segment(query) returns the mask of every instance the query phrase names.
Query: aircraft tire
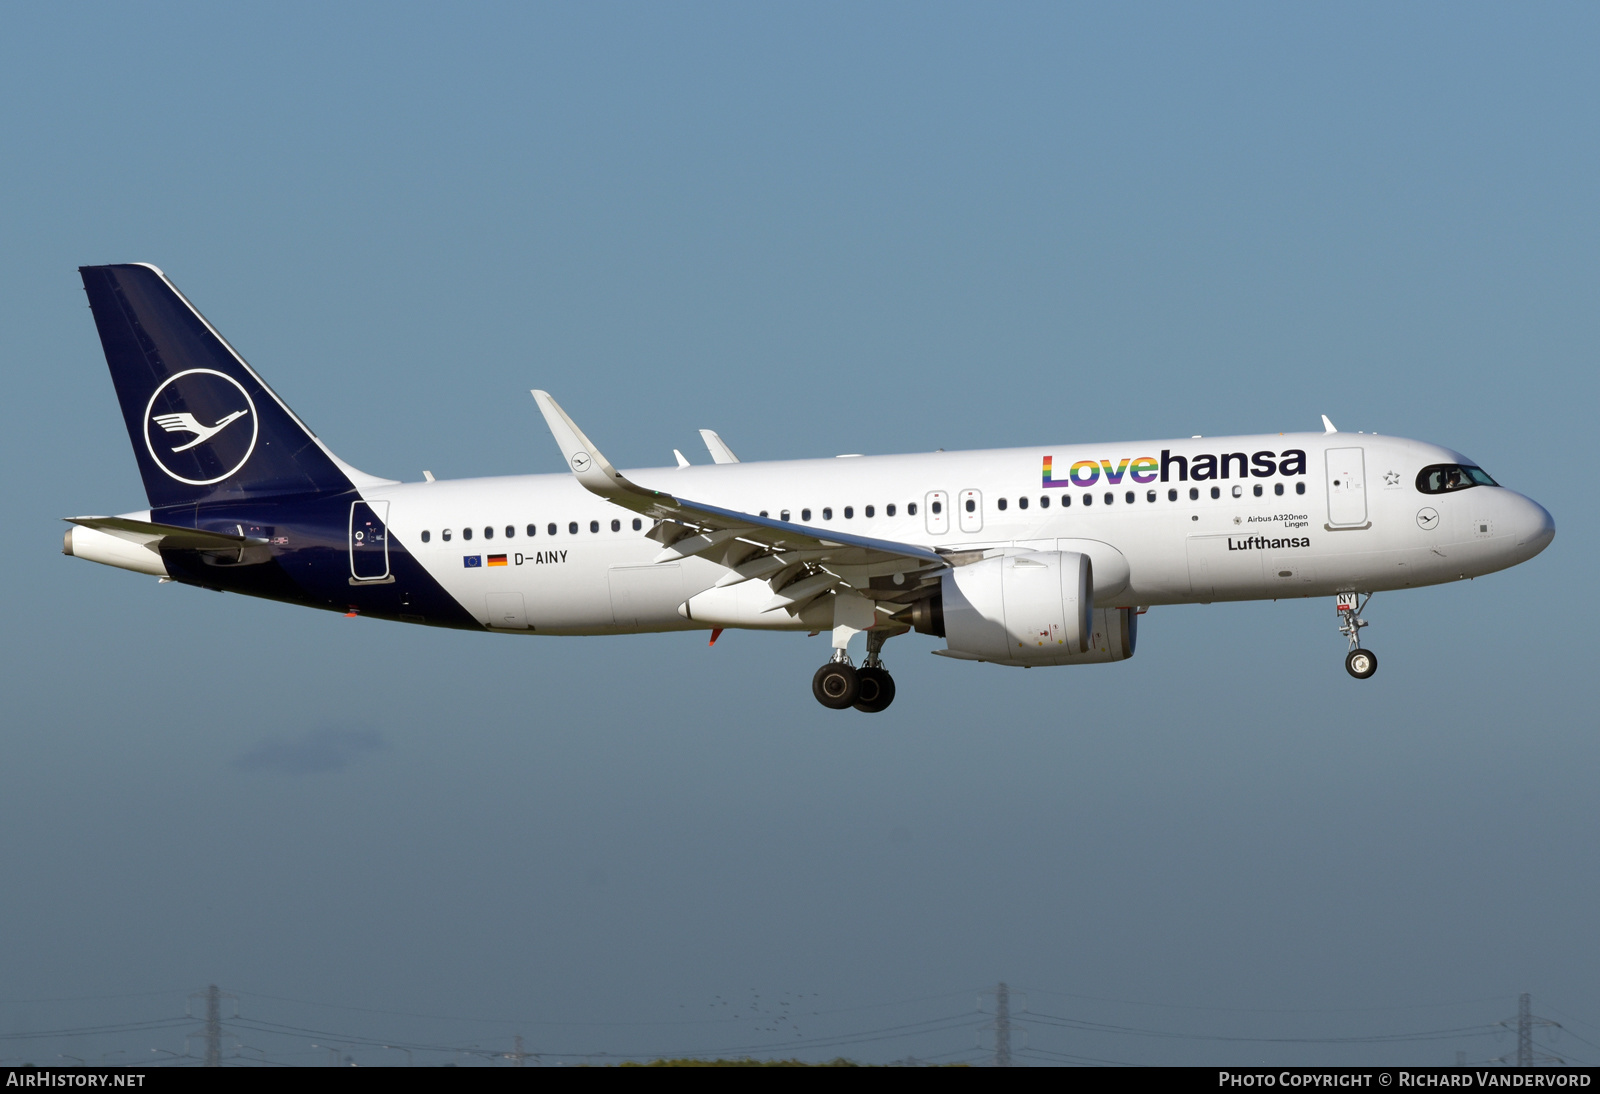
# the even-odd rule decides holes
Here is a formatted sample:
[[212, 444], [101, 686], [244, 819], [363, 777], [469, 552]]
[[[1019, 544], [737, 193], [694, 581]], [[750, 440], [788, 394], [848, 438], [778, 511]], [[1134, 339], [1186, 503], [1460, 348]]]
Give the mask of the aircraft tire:
[[896, 690], [892, 676], [883, 668], [865, 667], [856, 671], [859, 684], [857, 701], [853, 705], [856, 710], [868, 713], [882, 712], [894, 701]]
[[818, 669], [813, 679], [813, 693], [818, 702], [828, 708], [841, 710], [854, 706], [859, 694], [858, 672], [851, 666], [842, 662], [829, 662]]
[[1352, 677], [1363, 680], [1369, 678], [1375, 673], [1378, 662], [1374, 653], [1369, 650], [1358, 648], [1350, 651], [1346, 658], [1345, 665], [1347, 671]]

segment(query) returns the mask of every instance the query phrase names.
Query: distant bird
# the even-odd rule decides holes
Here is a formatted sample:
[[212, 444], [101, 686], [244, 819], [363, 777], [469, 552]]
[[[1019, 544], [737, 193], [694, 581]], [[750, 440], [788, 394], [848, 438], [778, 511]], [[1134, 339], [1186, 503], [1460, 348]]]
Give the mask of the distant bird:
[[247, 414], [247, 410], [241, 409], [230, 414], [223, 418], [213, 426], [204, 426], [189, 412], [155, 415], [152, 420], [168, 432], [190, 432], [196, 434], [196, 438], [188, 443], [172, 449], [174, 453], [188, 450], [210, 439], [235, 420]]

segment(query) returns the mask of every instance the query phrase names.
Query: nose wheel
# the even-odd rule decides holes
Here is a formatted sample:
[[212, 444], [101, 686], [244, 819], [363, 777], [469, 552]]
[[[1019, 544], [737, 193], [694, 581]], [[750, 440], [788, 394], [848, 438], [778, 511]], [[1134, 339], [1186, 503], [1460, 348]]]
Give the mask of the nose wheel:
[[1373, 594], [1348, 593], [1338, 595], [1337, 605], [1340, 621], [1339, 632], [1347, 637], [1350, 647], [1345, 660], [1346, 671], [1354, 678], [1364, 680], [1369, 678], [1376, 672], [1378, 661], [1374, 653], [1360, 646], [1360, 631], [1370, 624], [1358, 614], [1370, 601]]

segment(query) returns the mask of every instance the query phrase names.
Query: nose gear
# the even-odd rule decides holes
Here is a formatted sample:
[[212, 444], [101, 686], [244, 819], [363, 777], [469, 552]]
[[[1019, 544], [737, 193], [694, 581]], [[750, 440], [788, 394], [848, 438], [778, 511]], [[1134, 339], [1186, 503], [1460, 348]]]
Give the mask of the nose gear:
[[1352, 677], [1359, 679], [1366, 679], [1375, 673], [1377, 666], [1377, 658], [1371, 651], [1359, 648], [1350, 650], [1345, 661], [1346, 668]]
[[1349, 648], [1345, 661], [1346, 670], [1353, 678], [1365, 680], [1376, 672], [1378, 661], [1375, 654], [1361, 646], [1360, 631], [1370, 624], [1359, 615], [1375, 594], [1343, 593], [1337, 597], [1337, 608], [1340, 618], [1339, 632], [1348, 638]]

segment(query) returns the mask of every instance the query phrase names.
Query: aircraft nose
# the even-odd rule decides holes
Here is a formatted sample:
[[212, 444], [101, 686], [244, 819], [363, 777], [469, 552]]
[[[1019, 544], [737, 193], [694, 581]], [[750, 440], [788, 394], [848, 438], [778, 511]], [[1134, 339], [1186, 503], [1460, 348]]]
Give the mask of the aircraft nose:
[[1519, 495], [1519, 511], [1516, 518], [1517, 536], [1516, 541], [1518, 548], [1526, 552], [1524, 557], [1531, 558], [1544, 550], [1554, 540], [1555, 526], [1552, 516], [1543, 506], [1529, 498]]

